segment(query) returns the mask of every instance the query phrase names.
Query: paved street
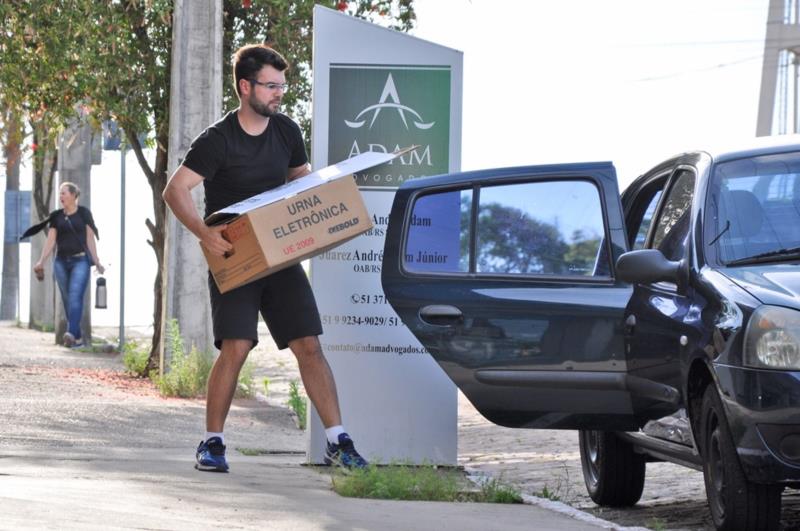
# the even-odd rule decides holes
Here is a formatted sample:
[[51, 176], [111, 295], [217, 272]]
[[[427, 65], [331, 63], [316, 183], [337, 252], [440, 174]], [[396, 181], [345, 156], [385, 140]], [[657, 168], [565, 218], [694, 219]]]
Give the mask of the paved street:
[[[287, 351], [277, 351], [267, 335], [252, 354], [257, 384], [269, 378], [267, 395], [262, 388], [258, 400], [235, 400], [226, 429], [231, 447], [271, 453], [255, 457], [229, 452], [235, 473], [227, 475], [199, 474], [191, 468], [192, 455], [203, 429], [203, 401], [160, 398], [149, 383], [124, 377], [120, 355], [79, 353], [53, 345], [51, 335], [0, 324], [0, 383], [5, 391], [0, 398], [0, 410], [7, 420], [0, 442], [0, 500], [9, 519], [0, 519], [0, 528], [63, 527], [62, 516], [69, 512], [76, 528], [105, 527], [106, 522], [115, 521], [119, 527], [198, 528], [234, 521], [241, 528], [258, 527], [265, 517], [299, 529], [345, 528], [358, 522], [331, 516], [326, 504], [351, 506], [357, 514], [365, 500], [343, 500], [331, 492], [329, 475], [301, 466], [306, 444], [305, 433], [297, 429], [287, 404], [289, 381], [300, 378], [292, 355]], [[601, 509], [590, 502], [583, 483], [575, 431], [517, 430], [496, 426], [483, 419], [462, 395], [459, 399], [459, 464], [472, 471], [488, 474], [518, 487], [537, 507], [492, 506], [478, 512], [489, 519], [475, 519], [476, 504], [450, 504], [442, 514], [472, 515], [465, 526], [495, 523], [496, 514], [511, 515], [509, 526], [526, 526], [527, 518], [535, 518], [538, 530], [552, 522], [552, 529], [586, 529], [593, 525], [539, 508], [554, 506], [563, 511], [567, 505], [621, 526], [695, 530], [711, 530], [701, 473], [667, 463], [649, 463], [644, 495], [636, 507], [624, 510]], [[800, 492], [791, 491], [784, 495], [783, 521], [785, 530], [800, 530]], [[208, 513], [197, 495], [208, 488], [222, 489], [226, 500], [238, 500], [234, 505]], [[441, 527], [436, 515], [418, 509], [439, 504], [414, 504], [409, 516], [423, 518], [413, 525], [420, 528]], [[300, 521], [290, 521], [291, 505], [299, 498], [321, 509], [301, 511]], [[379, 502], [387, 505], [385, 519], [360, 522], [363, 527], [385, 526], [396, 502]], [[280, 486], [292, 486], [291, 494]]]
[[286, 408], [272, 404], [282, 392], [280, 378], [276, 377], [274, 397], [266, 401], [237, 400], [231, 410], [229, 447], [258, 449], [271, 454], [251, 456], [229, 451], [233, 474], [200, 473], [193, 469], [193, 450], [202, 432], [203, 406], [202, 401], [160, 398], [146, 382], [134, 382], [120, 374], [120, 355], [83, 353], [52, 345], [52, 335], [0, 324], [0, 412], [5, 420], [0, 440], [0, 529], [219, 529], [476, 529], [532, 529], [585, 530], [611, 526], [586, 515], [581, 519], [535, 505], [514, 505], [383, 501], [342, 498], [331, 491], [328, 470], [302, 466], [304, 439]]

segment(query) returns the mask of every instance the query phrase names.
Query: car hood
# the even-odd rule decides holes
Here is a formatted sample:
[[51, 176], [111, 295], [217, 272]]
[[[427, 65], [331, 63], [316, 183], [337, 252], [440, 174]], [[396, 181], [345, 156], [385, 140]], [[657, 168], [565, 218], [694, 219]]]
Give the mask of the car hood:
[[755, 265], [725, 268], [720, 271], [764, 304], [784, 306], [800, 309], [800, 262]]

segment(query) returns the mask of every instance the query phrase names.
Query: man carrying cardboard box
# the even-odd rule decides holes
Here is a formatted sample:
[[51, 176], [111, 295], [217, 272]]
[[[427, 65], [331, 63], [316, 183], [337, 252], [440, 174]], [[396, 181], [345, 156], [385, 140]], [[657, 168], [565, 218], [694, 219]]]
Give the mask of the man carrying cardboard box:
[[[163, 197], [179, 221], [200, 239], [200, 245], [213, 255], [221, 256], [233, 249], [223, 236], [224, 225], [208, 227], [195, 209], [190, 190], [202, 182], [205, 190], [206, 215], [310, 173], [310, 169], [300, 128], [293, 120], [278, 111], [287, 86], [284, 72], [289, 65], [278, 52], [264, 45], [249, 45], [238, 49], [233, 58], [234, 79], [240, 106], [209, 127], [194, 140], [183, 162], [168, 181]], [[262, 315], [278, 348], [291, 348], [297, 359], [304, 386], [326, 429], [327, 447], [325, 462], [363, 469], [368, 464], [358, 453], [342, 425], [335, 382], [318, 340], [322, 327], [314, 296], [302, 267], [298, 264], [222, 294], [209, 273], [209, 283], [215, 344], [220, 353], [209, 376], [206, 417], [206, 433], [196, 452], [197, 470], [228, 472], [223, 431], [240, 372], [249, 352], [258, 342], [257, 330], [258, 312]]]

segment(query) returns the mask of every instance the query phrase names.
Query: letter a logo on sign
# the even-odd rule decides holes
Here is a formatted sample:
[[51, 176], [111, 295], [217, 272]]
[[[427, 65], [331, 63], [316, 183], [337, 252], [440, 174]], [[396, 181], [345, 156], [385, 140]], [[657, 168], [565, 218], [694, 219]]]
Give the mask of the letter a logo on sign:
[[363, 65], [335, 64], [330, 67], [329, 101], [336, 103], [329, 106], [328, 162], [333, 163], [366, 151], [389, 152], [399, 147], [418, 145], [421, 149], [395, 161], [355, 174], [357, 186], [383, 189], [395, 188], [406, 180], [425, 175], [434, 175], [447, 172], [449, 168], [451, 71], [447, 66], [413, 65]]
[[[366, 123], [366, 119], [359, 120], [370, 112], [374, 111], [368, 127], [371, 129], [382, 109], [396, 109], [406, 129], [408, 130], [408, 124], [406, 118], [405, 112], [408, 112], [418, 119], [413, 122], [418, 129], [425, 130], [430, 129], [436, 122], [423, 123], [420, 114], [413, 109], [401, 103], [391, 72], [389, 73], [378, 103], [369, 106], [359, 112], [353, 121], [344, 120], [345, 124], [351, 128], [361, 128]], [[392, 103], [387, 102], [391, 98]]]

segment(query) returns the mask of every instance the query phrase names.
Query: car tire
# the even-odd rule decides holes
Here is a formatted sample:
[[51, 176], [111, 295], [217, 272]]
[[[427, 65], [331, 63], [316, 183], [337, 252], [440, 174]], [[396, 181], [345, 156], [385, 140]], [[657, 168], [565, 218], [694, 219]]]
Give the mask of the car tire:
[[622, 440], [613, 432], [589, 430], [579, 430], [579, 445], [583, 475], [587, 490], [592, 500], [600, 506], [627, 507], [635, 505], [641, 497], [644, 486], [646, 463], [644, 455], [636, 452], [631, 444]]
[[703, 469], [707, 498], [714, 525], [719, 530], [745, 530], [750, 531], [779, 529], [782, 487], [752, 483], [744, 475], [730, 431], [721, 399], [714, 385], [709, 385], [704, 392], [701, 413], [701, 422]]

